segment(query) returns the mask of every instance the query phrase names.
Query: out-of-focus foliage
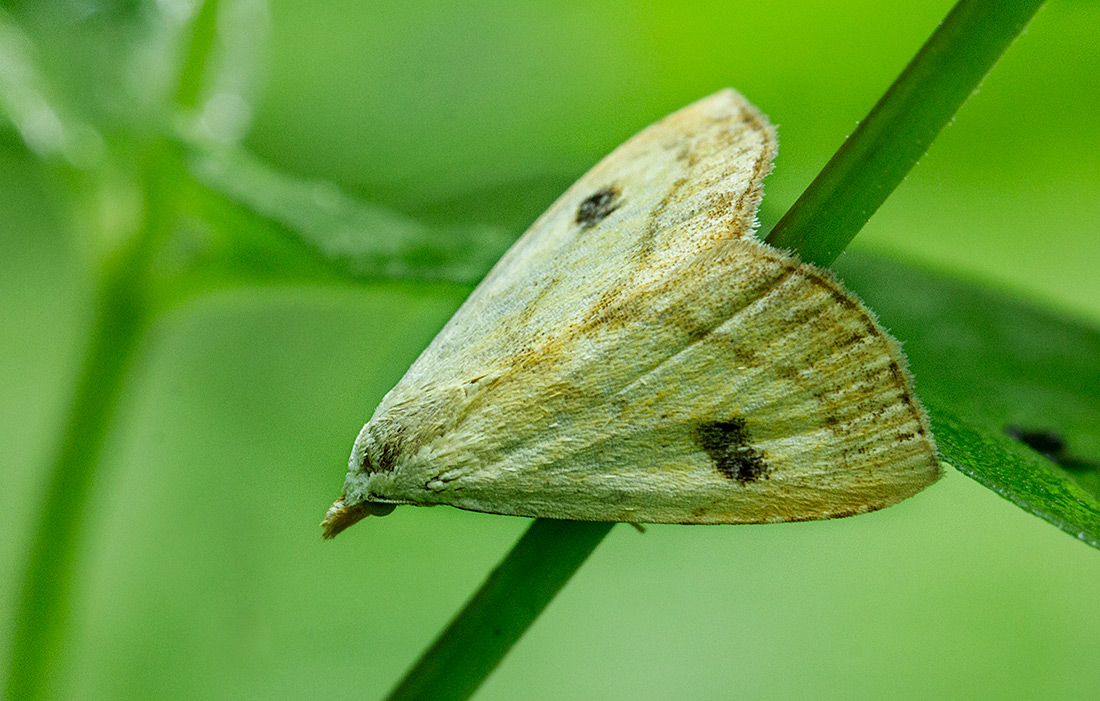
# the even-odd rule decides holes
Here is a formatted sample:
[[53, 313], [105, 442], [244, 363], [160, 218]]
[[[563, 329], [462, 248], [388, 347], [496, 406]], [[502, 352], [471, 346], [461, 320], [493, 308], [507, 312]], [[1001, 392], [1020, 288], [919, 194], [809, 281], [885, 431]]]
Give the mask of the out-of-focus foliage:
[[[316, 523], [339, 487], [350, 441], [370, 410], [463, 298], [470, 280], [579, 173], [632, 132], [682, 104], [726, 85], [737, 87], [780, 124], [781, 158], [767, 184], [765, 223], [784, 211], [944, 15], [950, 3], [553, 3], [464, 2], [441, 4], [222, 1], [202, 31], [216, 29], [192, 110], [175, 111], [179, 65], [191, 49], [192, 2], [21, 1], [0, 9], [0, 440], [0, 528], [0, 640], [6, 645], [44, 478], [84, 347], [96, 271], [151, 225], [157, 230], [148, 281], [167, 314], [142, 342], [85, 508], [65, 647], [50, 666], [53, 690], [65, 697], [378, 696], [395, 681], [524, 527], [521, 520], [437, 510], [401, 510], [334, 544], [320, 544]], [[836, 522], [743, 528], [651, 528], [644, 538], [618, 528], [485, 686], [484, 698], [791, 696], [1073, 697], [1090, 693], [1100, 681], [1090, 653], [1100, 644], [1096, 554], [953, 472], [926, 493], [884, 512]], [[1023, 465], [1078, 484], [1094, 515], [1098, 442], [1094, 364], [1099, 301], [1100, 93], [1084, 76], [1100, 74], [1100, 16], [1095, 4], [1066, 0], [1043, 11], [857, 242], [1022, 293], [1087, 319], [1076, 326], [997, 295], [883, 262], [857, 262], [844, 273], [909, 347], [921, 394]], [[1054, 463], [1002, 433], [1006, 425], [1055, 432], [1066, 440]], [[957, 433], [944, 441], [950, 452], [981, 444]], [[379, 222], [400, 241], [369, 238]], [[167, 194], [172, 216], [150, 217]], [[442, 282], [385, 282], [379, 274]], [[373, 280], [345, 283], [349, 271]]]

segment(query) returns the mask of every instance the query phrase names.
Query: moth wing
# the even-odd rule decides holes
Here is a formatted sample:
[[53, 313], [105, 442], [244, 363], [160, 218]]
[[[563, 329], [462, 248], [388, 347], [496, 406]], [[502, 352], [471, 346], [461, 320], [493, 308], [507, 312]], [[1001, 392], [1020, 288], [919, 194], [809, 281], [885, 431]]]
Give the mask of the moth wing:
[[528, 230], [499, 261], [414, 364], [388, 399], [395, 403], [417, 393], [421, 384], [462, 383], [493, 371], [511, 350], [523, 347], [581, 320], [592, 306], [602, 304], [613, 292], [610, 281], [625, 289], [660, 274], [667, 263], [688, 257], [720, 240], [750, 235], [761, 196], [761, 180], [770, 171], [776, 148], [774, 130], [759, 111], [734, 90], [725, 89], [688, 106], [646, 128], [622, 144], [570, 187]]
[[927, 420], [914, 394], [901, 350], [863, 305], [828, 274], [761, 243], [751, 235], [761, 185], [775, 151], [773, 130], [736, 92], [724, 91], [677, 112], [627, 141], [567, 191], [499, 263], [379, 407], [355, 444], [343, 497], [330, 513], [329, 533], [386, 504], [446, 504], [479, 511], [556, 518], [645, 522], [728, 523], [803, 520], [848, 515], [893, 504], [933, 482], [940, 472]]
[[725, 242], [673, 268], [663, 278], [608, 306], [590, 309], [591, 316], [577, 327], [555, 328], [556, 338], [513, 358], [509, 372], [494, 377], [481, 391], [450, 395], [459, 411], [450, 425], [391, 473], [379, 476], [374, 495], [415, 503], [441, 503], [481, 511], [556, 518], [686, 523], [753, 523], [838, 517], [882, 508], [910, 496], [939, 478], [939, 466], [927, 419], [916, 397], [900, 349], [865, 308], [828, 273], [803, 264], [750, 238]]

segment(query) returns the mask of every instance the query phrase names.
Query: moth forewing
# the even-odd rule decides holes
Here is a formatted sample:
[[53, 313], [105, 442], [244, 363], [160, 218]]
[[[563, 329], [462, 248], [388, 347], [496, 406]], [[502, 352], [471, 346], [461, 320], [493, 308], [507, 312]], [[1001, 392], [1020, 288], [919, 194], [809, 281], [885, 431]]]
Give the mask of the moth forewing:
[[831, 518], [882, 508], [914, 494], [939, 476], [934, 443], [899, 347], [861, 302], [829, 274], [762, 243], [752, 235], [762, 184], [775, 153], [774, 131], [763, 116], [736, 93], [727, 89], [672, 114], [628, 140], [578, 181], [517, 241], [378, 407], [355, 443], [343, 494], [323, 523], [329, 536], [367, 515], [386, 513], [398, 504], [444, 504], [485, 512], [555, 518], [666, 523], [743, 523]]

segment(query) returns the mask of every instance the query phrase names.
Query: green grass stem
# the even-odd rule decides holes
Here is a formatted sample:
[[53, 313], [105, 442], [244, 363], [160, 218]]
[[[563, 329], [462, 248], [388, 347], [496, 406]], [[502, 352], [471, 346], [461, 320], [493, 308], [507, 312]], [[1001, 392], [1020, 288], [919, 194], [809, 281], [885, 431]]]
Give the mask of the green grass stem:
[[897, 79], [765, 239], [774, 247], [796, 251], [803, 260], [824, 266], [831, 264], [890, 194], [896, 188], [1011, 43], [1043, 4], [1043, 0], [960, 0]]
[[609, 523], [536, 519], [465, 607], [392, 692], [389, 699], [395, 701], [464, 699], [469, 698], [615, 524]]
[[[805, 260], [824, 266], [831, 264], [911, 168], [1038, 9], [1042, 1], [999, 2], [995, 0], [961, 0], [861, 124], [767, 237], [769, 244], [795, 251]], [[608, 531], [611, 524], [537, 520], [465, 607], [392, 692], [390, 699], [468, 699]], [[547, 566], [532, 566], [546, 560]]]
[[191, 24], [187, 50], [178, 79], [175, 97], [176, 105], [184, 111], [197, 108], [206, 73], [217, 35], [217, 27], [219, 0], [204, 0]]

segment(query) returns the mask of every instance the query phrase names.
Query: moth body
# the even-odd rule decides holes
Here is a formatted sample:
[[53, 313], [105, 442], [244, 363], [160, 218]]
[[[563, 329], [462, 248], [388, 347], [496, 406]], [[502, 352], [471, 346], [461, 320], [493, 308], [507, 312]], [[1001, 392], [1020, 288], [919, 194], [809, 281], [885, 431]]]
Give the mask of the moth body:
[[839, 517], [882, 508], [914, 494], [940, 476], [934, 443], [899, 347], [865, 306], [830, 274], [760, 242], [753, 233], [762, 184], [776, 152], [774, 130], [754, 107], [732, 90], [724, 90], [668, 116], [624, 143], [572, 186], [510, 249], [378, 407], [355, 441], [343, 494], [323, 522], [329, 537], [367, 515], [388, 513], [394, 506], [446, 504], [476, 511], [538, 517], [644, 523], [754, 523]]

